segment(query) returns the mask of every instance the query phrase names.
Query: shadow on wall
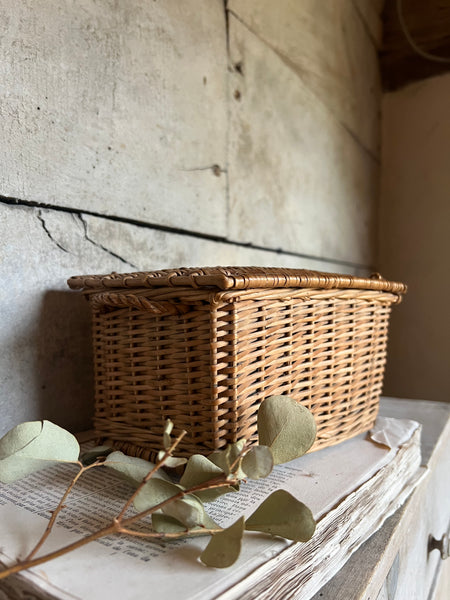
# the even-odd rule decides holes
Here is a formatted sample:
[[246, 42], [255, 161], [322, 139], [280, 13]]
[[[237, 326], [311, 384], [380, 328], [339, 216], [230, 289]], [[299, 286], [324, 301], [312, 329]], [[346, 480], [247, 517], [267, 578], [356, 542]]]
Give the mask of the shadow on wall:
[[94, 393], [93, 361], [92, 354], [90, 316], [90, 310], [85, 298], [72, 292], [56, 291], [47, 291], [43, 297], [39, 321], [37, 325], [35, 355], [35, 389], [38, 390], [39, 418], [47, 419], [74, 432], [90, 429], [93, 411]]

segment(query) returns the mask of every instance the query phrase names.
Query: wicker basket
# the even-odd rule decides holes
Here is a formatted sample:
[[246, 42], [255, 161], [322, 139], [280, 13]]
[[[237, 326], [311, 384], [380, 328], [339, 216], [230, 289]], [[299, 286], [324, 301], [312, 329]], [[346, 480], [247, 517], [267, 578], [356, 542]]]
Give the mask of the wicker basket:
[[128, 453], [151, 458], [160, 449], [164, 422], [170, 417], [178, 430], [188, 430], [179, 454], [206, 453], [242, 438], [255, 439], [257, 410], [261, 401], [270, 395], [287, 394], [308, 407], [315, 415], [318, 432], [313, 450], [332, 445], [369, 429], [376, 418], [383, 379], [390, 308], [407, 289], [403, 284], [386, 281], [379, 276], [370, 279], [293, 269], [220, 267], [214, 268], [169, 270], [141, 273], [71, 277], [69, 286], [87, 293], [92, 307], [96, 386], [94, 425], [99, 437]]

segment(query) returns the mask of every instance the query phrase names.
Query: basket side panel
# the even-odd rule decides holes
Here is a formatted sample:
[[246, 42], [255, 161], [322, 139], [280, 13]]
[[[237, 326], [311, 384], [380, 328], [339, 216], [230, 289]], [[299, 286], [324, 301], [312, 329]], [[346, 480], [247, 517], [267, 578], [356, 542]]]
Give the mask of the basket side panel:
[[214, 437], [213, 428], [218, 425], [214, 399], [211, 395], [211, 339], [209, 305], [199, 303], [183, 315], [156, 316], [134, 308], [122, 308], [115, 310], [94, 312], [94, 340], [96, 383], [95, 429], [100, 438], [108, 440], [129, 453], [142, 455], [161, 448], [165, 419], [170, 418], [174, 423], [177, 432], [185, 428], [188, 432], [183, 448], [185, 452], [203, 441], [205, 436]]
[[337, 294], [312, 291], [308, 296], [303, 292], [277, 299], [263, 300], [252, 299], [236, 303], [236, 321], [239, 331], [236, 355], [237, 374], [235, 388], [238, 400], [237, 421], [241, 427], [229, 431], [230, 442], [243, 437], [255, 439], [258, 406], [263, 399], [273, 394], [288, 394], [306, 406], [314, 413], [319, 432], [313, 450], [328, 446], [368, 430], [373, 424], [377, 414], [386, 357], [387, 328], [392, 296], [387, 300], [386, 295], [374, 293]]
[[[100, 437], [129, 453], [154, 458], [155, 450], [160, 450], [165, 419], [171, 418], [177, 430], [186, 429], [188, 433], [180, 449], [182, 454], [213, 451], [241, 438], [255, 439], [258, 407], [263, 399], [274, 394], [288, 394], [312, 410], [319, 428], [315, 449], [342, 441], [370, 428], [376, 417], [385, 364], [388, 321], [391, 303], [397, 299], [393, 294], [375, 291], [286, 289], [269, 291], [251, 290], [216, 293], [194, 290], [180, 294], [178, 290], [161, 289], [137, 291], [133, 307], [111, 309], [111, 302], [122, 303], [125, 299], [112, 296], [108, 310], [94, 310], [94, 340], [96, 383], [95, 426]], [[140, 308], [140, 294], [160, 309], [166, 303], [177, 302], [184, 307], [180, 314], [154, 315]]]

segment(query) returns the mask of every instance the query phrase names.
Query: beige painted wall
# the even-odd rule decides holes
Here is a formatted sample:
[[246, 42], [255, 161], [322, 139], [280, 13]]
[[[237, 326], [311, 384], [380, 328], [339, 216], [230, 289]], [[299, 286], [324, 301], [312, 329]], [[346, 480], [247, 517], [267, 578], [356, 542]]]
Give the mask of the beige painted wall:
[[0, 55], [0, 278], [0, 337], [1, 431], [23, 420], [45, 417], [77, 430], [88, 425], [92, 404], [92, 382], [88, 316], [82, 300], [67, 290], [65, 280], [73, 274], [139, 270], [178, 266], [230, 264], [278, 265], [365, 274], [374, 266], [379, 163], [379, 117], [380, 89], [377, 60], [380, 25], [377, 0], [319, 2], [315, 0], [231, 1], [227, 13], [223, 0], [114, 1], [110, 0], [0, 0]]
[[385, 393], [405, 397], [450, 401], [450, 318], [449, 314], [450, 278], [450, 73], [442, 76], [422, 81], [385, 96], [383, 102], [383, 136], [380, 227], [380, 268], [385, 276], [403, 280], [409, 285], [409, 291], [400, 309], [393, 312], [389, 348], [389, 358], [385, 384]]

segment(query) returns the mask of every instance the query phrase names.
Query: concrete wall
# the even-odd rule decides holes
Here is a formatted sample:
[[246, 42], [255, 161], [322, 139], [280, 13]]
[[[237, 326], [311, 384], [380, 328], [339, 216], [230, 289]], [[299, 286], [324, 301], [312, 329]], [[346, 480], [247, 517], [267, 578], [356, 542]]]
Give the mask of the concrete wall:
[[450, 287], [449, 269], [450, 253], [450, 73], [442, 76], [421, 81], [396, 92], [386, 94], [383, 101], [383, 140], [380, 227], [380, 267], [387, 277], [400, 278], [408, 284], [409, 291], [400, 309], [393, 312], [385, 387], [386, 393], [406, 397], [450, 401], [450, 326], [449, 309]]
[[220, 0], [162, 0], [156, 1], [70, 0], [1, 0], [0, 5], [1, 45], [0, 82], [0, 267], [1, 285], [0, 428], [3, 432], [19, 421], [45, 417], [72, 429], [87, 428], [92, 408], [92, 379], [88, 314], [82, 298], [66, 290], [65, 279], [74, 274], [222, 264], [278, 265], [365, 274], [374, 266], [379, 162], [379, 114], [380, 90], [376, 51], [380, 35], [379, 2], [372, 0], [321, 2], [314, 0], [230, 0], [227, 10]]

